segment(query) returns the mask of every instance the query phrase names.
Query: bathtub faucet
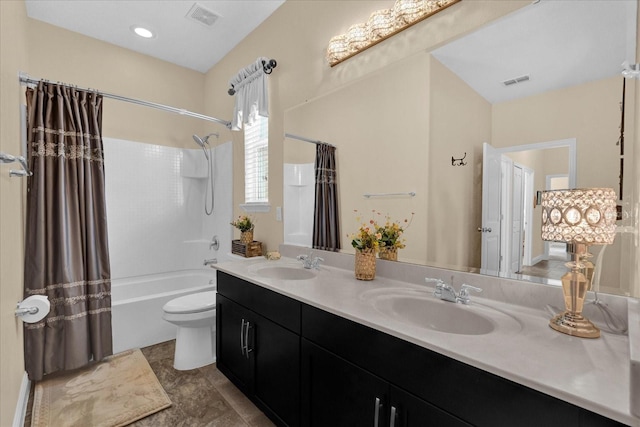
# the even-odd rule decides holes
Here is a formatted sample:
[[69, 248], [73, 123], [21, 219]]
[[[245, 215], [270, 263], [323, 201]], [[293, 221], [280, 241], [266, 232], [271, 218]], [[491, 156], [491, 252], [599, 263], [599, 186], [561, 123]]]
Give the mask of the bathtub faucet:
[[217, 258], [214, 258], [210, 259], [205, 259], [203, 264], [204, 266], [208, 266], [212, 264], [217, 264]]

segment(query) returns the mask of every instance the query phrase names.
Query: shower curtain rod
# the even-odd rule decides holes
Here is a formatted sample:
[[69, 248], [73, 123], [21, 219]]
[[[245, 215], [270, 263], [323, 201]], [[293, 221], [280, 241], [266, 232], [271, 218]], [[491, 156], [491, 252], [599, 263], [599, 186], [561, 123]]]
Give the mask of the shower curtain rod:
[[308, 138], [295, 135], [289, 133], [285, 133], [285, 137], [302, 141], [312, 143], [318, 145], [318, 144], [322, 144], [330, 146], [335, 148], [335, 146], [331, 144], [318, 140], [313, 140]]
[[[83, 91], [94, 91], [107, 98], [123, 101], [139, 105], [153, 108], [178, 114], [218, 123], [223, 125], [230, 129], [231, 127], [231, 122], [182, 109], [152, 102], [131, 98], [86, 88], [81, 88], [74, 85], [67, 85]], [[25, 73], [21, 72], [19, 74], [19, 80], [21, 84], [29, 85], [30, 84], [37, 84], [41, 81], [48, 81], [45, 79], [34, 78]]]

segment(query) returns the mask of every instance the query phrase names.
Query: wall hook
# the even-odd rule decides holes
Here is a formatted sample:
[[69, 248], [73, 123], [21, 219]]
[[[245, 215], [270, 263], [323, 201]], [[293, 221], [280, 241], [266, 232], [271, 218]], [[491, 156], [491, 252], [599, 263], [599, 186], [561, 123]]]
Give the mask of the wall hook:
[[467, 162], [463, 162], [466, 157], [467, 153], [465, 152], [462, 158], [457, 159], [452, 156], [451, 161], [452, 166], [463, 166], [467, 165]]

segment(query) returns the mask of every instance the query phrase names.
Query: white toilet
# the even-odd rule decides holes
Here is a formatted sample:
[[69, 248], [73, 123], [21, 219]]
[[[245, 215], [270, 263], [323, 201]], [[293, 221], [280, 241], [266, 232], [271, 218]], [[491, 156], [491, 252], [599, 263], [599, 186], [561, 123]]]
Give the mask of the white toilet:
[[174, 368], [178, 370], [189, 370], [204, 366], [215, 362], [216, 358], [215, 320], [216, 312], [216, 291], [207, 291], [179, 297], [168, 302], [163, 307], [163, 319], [177, 326], [177, 333], [174, 360]]

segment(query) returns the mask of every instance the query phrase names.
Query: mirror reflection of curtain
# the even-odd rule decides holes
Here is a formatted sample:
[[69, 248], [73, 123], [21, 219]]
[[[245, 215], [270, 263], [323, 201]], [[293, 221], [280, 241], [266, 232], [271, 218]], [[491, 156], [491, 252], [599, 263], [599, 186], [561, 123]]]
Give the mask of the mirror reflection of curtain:
[[316, 182], [315, 187], [315, 201], [313, 235], [312, 247], [318, 249], [330, 251], [338, 251], [340, 248], [340, 240], [339, 219], [337, 185], [337, 171], [335, 154], [336, 148], [327, 144], [319, 143], [316, 148], [315, 171]]
[[25, 325], [25, 364], [30, 380], [40, 380], [45, 375], [58, 371], [75, 369], [112, 354], [111, 305], [111, 284], [107, 234], [102, 128], [102, 96], [96, 93], [78, 90], [72, 87], [41, 81], [37, 88], [27, 88], [27, 143], [30, 170], [34, 172], [27, 182], [27, 212], [25, 244], [25, 270], [24, 275], [25, 297], [32, 295], [46, 295], [51, 303], [51, 311], [42, 321]]

